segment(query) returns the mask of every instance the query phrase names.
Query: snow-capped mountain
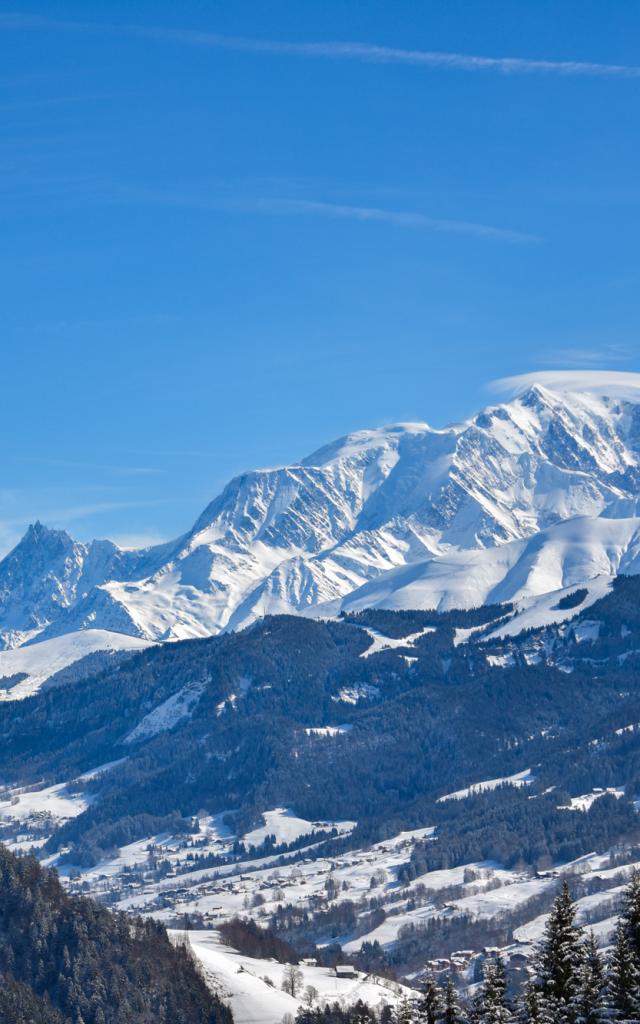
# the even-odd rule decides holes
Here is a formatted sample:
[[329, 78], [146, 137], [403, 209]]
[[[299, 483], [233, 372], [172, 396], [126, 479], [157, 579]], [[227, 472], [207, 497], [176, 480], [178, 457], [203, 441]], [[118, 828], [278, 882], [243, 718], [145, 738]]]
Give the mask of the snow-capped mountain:
[[5, 648], [86, 629], [111, 631], [153, 641], [202, 636], [245, 625], [264, 613], [337, 611], [342, 603], [462, 607], [544, 593], [599, 575], [638, 571], [640, 472], [640, 375], [584, 375], [529, 383], [507, 402], [489, 407], [467, 421], [440, 430], [414, 422], [355, 432], [288, 466], [245, 473], [231, 481], [184, 536], [171, 543], [137, 552], [123, 551], [106, 540], [81, 545], [65, 533], [36, 525], [0, 564], [0, 637]]
[[40, 639], [47, 628], [96, 588], [113, 579], [137, 579], [150, 573], [171, 553], [172, 545], [162, 545], [148, 551], [125, 551], [109, 540], [95, 540], [89, 543], [76, 542], [66, 531], [48, 528], [37, 521], [30, 526], [21, 541], [0, 563], [0, 649], [17, 647], [35, 638]]
[[0, 638], [4, 647], [17, 646], [36, 635], [62, 612], [93, 587], [114, 575], [123, 553], [109, 541], [96, 541], [89, 544], [82, 544], [73, 540], [65, 531], [49, 529], [38, 522], [30, 526], [22, 540], [0, 564]]

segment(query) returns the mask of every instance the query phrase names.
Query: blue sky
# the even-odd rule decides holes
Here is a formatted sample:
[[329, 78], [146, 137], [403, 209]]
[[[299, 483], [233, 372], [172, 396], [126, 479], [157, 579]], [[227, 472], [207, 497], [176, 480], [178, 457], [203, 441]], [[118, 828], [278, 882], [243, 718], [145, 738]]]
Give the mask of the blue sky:
[[67, 527], [78, 537], [163, 538], [182, 532], [231, 475], [246, 468], [292, 460], [348, 430], [415, 418], [438, 425], [467, 415], [490, 398], [485, 384], [496, 377], [556, 367], [639, 370], [640, 6], [626, 2], [369, 0], [261, 2], [44, 1], [0, 10], [1, 83], [0, 178], [3, 385], [0, 407], [0, 550], [6, 550], [32, 518]]

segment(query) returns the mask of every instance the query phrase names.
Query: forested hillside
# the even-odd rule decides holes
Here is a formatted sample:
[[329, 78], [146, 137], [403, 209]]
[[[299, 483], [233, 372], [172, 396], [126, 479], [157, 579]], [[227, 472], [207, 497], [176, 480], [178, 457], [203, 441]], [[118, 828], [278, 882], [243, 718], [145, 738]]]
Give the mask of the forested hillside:
[[[457, 949], [511, 943], [522, 925], [549, 909], [555, 883], [548, 870], [586, 857], [590, 871], [611, 871], [611, 879], [580, 881], [580, 898], [588, 902], [602, 885], [612, 890], [598, 913], [611, 918], [618, 871], [640, 859], [640, 686], [640, 577], [621, 578], [585, 607], [585, 593], [568, 593], [560, 611], [570, 618], [511, 635], [512, 610], [502, 605], [463, 612], [371, 610], [323, 621], [287, 616], [268, 617], [241, 632], [153, 647], [112, 663], [98, 673], [52, 685], [17, 704], [0, 704], [1, 749], [0, 840], [53, 859], [72, 891], [88, 891], [130, 913], [145, 912], [179, 928], [185, 914], [201, 929], [246, 912], [301, 950], [323, 942], [352, 949], [362, 970], [416, 971], [433, 955], [449, 955]], [[280, 867], [289, 872], [287, 886], [276, 878]]]
[[231, 1024], [231, 1013], [210, 993], [185, 948], [171, 944], [164, 928], [156, 923], [114, 914], [87, 898], [67, 895], [54, 872], [42, 868], [33, 857], [17, 858], [0, 846], [0, 1024], [151, 1024]]
[[[575, 855], [635, 831], [634, 799], [640, 790], [640, 697], [637, 668], [640, 639], [640, 579], [620, 577], [611, 593], [568, 622], [513, 637], [500, 635], [505, 606], [469, 612], [368, 612], [331, 622], [284, 616], [267, 618], [241, 633], [147, 649], [91, 678], [49, 688], [17, 705], [0, 705], [1, 778], [8, 786], [67, 782], [108, 763], [110, 768], [82, 781], [84, 809], [47, 835], [47, 852], [62, 851], [67, 861], [87, 866], [111, 849], [159, 832], [197, 832], [196, 813], [203, 809], [212, 814], [242, 810], [234, 826], [249, 828], [271, 807], [289, 807], [304, 818], [357, 821], [350, 843], [371, 841], [406, 827], [438, 825], [438, 840], [428, 846], [430, 866], [462, 863], [463, 857], [491, 856], [503, 862]], [[479, 794], [461, 806], [440, 796], [486, 778], [498, 778], [533, 768], [533, 789]], [[596, 786], [624, 786], [624, 797], [600, 801], [592, 813], [567, 818], [557, 807]]]

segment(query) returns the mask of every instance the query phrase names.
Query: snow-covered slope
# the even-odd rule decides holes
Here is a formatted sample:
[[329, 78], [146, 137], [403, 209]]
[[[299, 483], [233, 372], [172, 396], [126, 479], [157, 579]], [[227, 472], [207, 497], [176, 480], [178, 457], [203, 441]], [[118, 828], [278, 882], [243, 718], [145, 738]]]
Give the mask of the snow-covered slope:
[[101, 630], [90, 629], [15, 649], [0, 651], [0, 701], [22, 699], [35, 693], [45, 681], [71, 664], [96, 652], [135, 651], [149, 646], [149, 642], [139, 638]]
[[[280, 988], [287, 966], [272, 960], [262, 960], [244, 956], [221, 942], [217, 931], [196, 931], [184, 937], [203, 969], [210, 984], [230, 1005], [236, 1024], [280, 1024], [286, 1014], [294, 1017], [298, 1009], [306, 1005], [304, 997], [308, 986], [315, 990], [314, 1002], [321, 1007], [328, 1003], [352, 1006], [360, 1000], [377, 1008], [397, 1005], [404, 995], [414, 995], [410, 989], [382, 978], [360, 972], [352, 978], [338, 978], [333, 969], [302, 964], [298, 968], [301, 978], [299, 993], [295, 998]], [[179, 941], [184, 938], [178, 933], [175, 940]]]
[[138, 552], [125, 552], [106, 541], [80, 545], [64, 533], [33, 526], [15, 550], [0, 563], [0, 637], [6, 647], [89, 629], [101, 629], [155, 641], [203, 636], [245, 625], [264, 613], [312, 613], [380, 603], [386, 606], [452, 607], [531, 597], [602, 575], [637, 571], [638, 521], [640, 486], [640, 374], [545, 377], [544, 386], [528, 380], [507, 403], [492, 406], [465, 422], [438, 431], [421, 422], [352, 433], [290, 466], [245, 473], [233, 480], [204, 511], [190, 532], [172, 543]]
[[620, 573], [632, 575], [640, 572], [640, 518], [614, 519], [581, 517], [564, 522], [539, 532], [529, 539], [484, 549], [457, 551], [396, 569], [361, 587], [342, 602], [344, 611], [355, 611], [375, 607], [397, 610], [403, 608], [448, 610], [509, 602], [525, 604], [532, 598], [574, 588], [587, 581], [604, 578], [607, 582]]

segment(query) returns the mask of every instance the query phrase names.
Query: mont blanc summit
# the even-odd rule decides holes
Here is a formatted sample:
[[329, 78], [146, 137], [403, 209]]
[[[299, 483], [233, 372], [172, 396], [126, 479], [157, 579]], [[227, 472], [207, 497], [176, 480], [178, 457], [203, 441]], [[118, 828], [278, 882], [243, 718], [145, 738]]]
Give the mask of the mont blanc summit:
[[640, 467], [640, 374], [573, 374], [546, 374], [510, 383], [514, 394], [506, 402], [491, 405], [466, 421], [439, 430], [422, 423], [405, 423], [352, 433], [289, 465], [247, 472], [231, 480], [186, 534], [171, 542], [138, 551], [122, 550], [109, 541], [76, 542], [65, 532], [36, 523], [0, 564], [0, 633], [5, 650], [87, 630], [113, 633], [152, 642], [205, 636], [244, 626], [266, 613], [336, 615], [342, 607], [470, 608], [489, 601], [530, 599], [599, 577], [638, 572]]

